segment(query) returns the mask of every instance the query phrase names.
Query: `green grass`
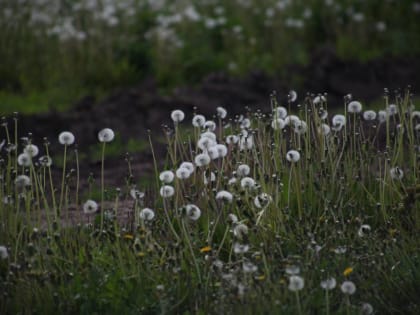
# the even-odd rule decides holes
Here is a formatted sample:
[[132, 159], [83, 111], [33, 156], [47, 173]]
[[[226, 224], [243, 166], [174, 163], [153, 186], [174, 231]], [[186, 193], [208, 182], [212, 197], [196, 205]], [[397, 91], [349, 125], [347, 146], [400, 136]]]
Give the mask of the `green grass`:
[[[135, 174], [127, 163], [130, 181], [108, 185], [102, 174], [107, 168], [108, 153], [125, 149], [117, 138], [106, 144], [95, 144], [102, 149], [97, 159], [105, 159], [105, 167], [89, 187], [78, 191], [75, 176], [65, 177], [63, 182], [50, 182], [48, 167], [19, 165], [15, 159], [24, 146], [8, 152], [2, 151], [0, 200], [10, 200], [0, 205], [0, 293], [0, 312], [4, 314], [25, 313], [136, 314], [140, 313], [215, 314], [237, 313], [252, 314], [297, 314], [318, 313], [341, 314], [366, 314], [369, 307], [379, 314], [418, 314], [420, 307], [417, 298], [420, 280], [419, 236], [420, 220], [418, 149], [420, 138], [415, 128], [420, 122], [419, 113], [388, 115], [384, 122], [363, 120], [362, 113], [345, 113], [345, 125], [334, 125], [330, 119], [322, 121], [318, 109], [329, 106], [306, 100], [297, 115], [301, 118], [294, 123], [289, 123], [282, 129], [272, 129], [271, 122], [278, 117], [278, 105], [273, 98], [273, 113], [243, 112], [250, 121], [249, 127], [236, 118], [216, 119], [224, 127], [211, 134], [186, 122], [175, 123], [173, 132], [168, 138], [168, 152], [165, 169], [175, 173], [185, 160], [197, 164], [184, 180], [178, 177], [162, 182], [154, 155], [151, 163], [156, 165], [154, 182], [146, 184], [143, 180], [145, 174]], [[196, 155], [204, 152], [202, 137], [216, 138], [222, 156], [195, 162]], [[385, 100], [385, 108], [391, 103], [396, 103], [399, 114], [411, 110], [409, 93]], [[81, 211], [87, 199], [96, 200], [101, 208], [94, 214], [88, 214]], [[338, 285], [327, 292], [319, 284], [332, 276]], [[354, 294], [346, 295], [340, 286], [350, 280], [356, 287]], [[317, 131], [322, 123], [337, 129], [324, 136]], [[240, 149], [246, 134], [254, 140], [248, 149]], [[138, 183], [145, 195], [132, 195], [133, 183]], [[240, 135], [239, 144], [227, 143], [227, 135]], [[14, 180], [24, 173], [29, 185], [22, 186]], [[144, 143], [129, 141], [131, 149], [144, 149]], [[237, 169], [242, 163], [249, 166], [249, 174], [241, 174]], [[231, 201], [218, 198], [223, 190], [231, 193]], [[299, 151], [300, 158], [290, 162], [290, 150]], [[68, 154], [66, 176], [71, 161], [74, 165], [74, 155]], [[171, 196], [163, 197], [160, 191], [165, 185]], [[61, 190], [64, 194], [63, 202], [58, 203]], [[62, 167], [52, 164], [59, 172]], [[207, 153], [213, 156], [213, 147]]]

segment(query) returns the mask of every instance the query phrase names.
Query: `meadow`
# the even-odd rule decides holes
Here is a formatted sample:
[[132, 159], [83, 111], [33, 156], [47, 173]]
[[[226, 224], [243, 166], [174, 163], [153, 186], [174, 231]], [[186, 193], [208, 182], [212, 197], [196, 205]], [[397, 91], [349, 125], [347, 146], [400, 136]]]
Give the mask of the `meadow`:
[[[420, 287], [419, 194], [420, 112], [416, 110], [409, 90], [394, 93], [384, 93], [382, 111], [365, 110], [362, 104], [348, 95], [344, 99], [341, 113], [329, 114], [326, 94], [300, 96], [291, 91], [286, 102], [280, 104], [276, 93], [271, 96], [271, 111], [249, 110], [231, 116], [224, 108], [219, 106], [212, 117], [204, 117], [198, 110], [191, 117], [176, 109], [169, 113], [172, 123], [163, 130], [167, 143], [167, 154], [163, 167], [154, 154], [153, 134], [147, 135], [153, 156], [154, 180], [151, 185], [141, 186], [142, 174], [133, 172], [127, 158], [127, 180], [116, 186], [106, 186], [107, 148], [115, 139], [116, 131], [106, 128], [99, 132], [97, 146], [101, 153], [101, 162], [96, 181], [88, 179], [89, 189], [80, 189], [78, 154], [69, 155], [78, 141], [70, 131], [63, 130], [56, 138], [38, 142], [30, 137], [18, 138], [19, 119], [15, 116], [2, 119], [0, 174], [0, 314], [228, 314], [232, 313], [255, 314], [419, 314], [418, 294]], [[50, 142], [61, 143], [60, 166], [53, 164], [49, 151]]]
[[303, 79], [302, 74], [284, 70], [287, 65], [304, 65], [310, 62], [312, 54], [327, 47], [342, 60], [355, 60], [362, 63], [379, 58], [417, 56], [420, 52], [420, 1], [376, 0], [371, 1], [349, 0], [198, 0], [194, 1], [150, 0], [72, 0], [68, 1], [44, 0], [1, 0], [0, 20], [0, 102], [4, 112], [33, 113], [52, 109], [65, 110], [77, 99], [88, 94], [103, 97], [110, 89], [134, 84], [146, 78], [153, 77], [163, 91], [182, 84], [193, 84], [210, 72], [224, 71], [237, 77], [256, 69], [272, 74], [279, 75], [290, 83], [289, 87], [296, 87]]

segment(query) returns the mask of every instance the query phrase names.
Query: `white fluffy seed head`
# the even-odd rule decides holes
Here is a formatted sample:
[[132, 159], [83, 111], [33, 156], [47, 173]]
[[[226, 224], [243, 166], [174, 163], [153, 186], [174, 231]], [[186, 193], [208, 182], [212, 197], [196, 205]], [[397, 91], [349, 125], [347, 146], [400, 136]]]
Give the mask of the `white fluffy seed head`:
[[290, 90], [289, 93], [289, 100], [290, 102], [294, 102], [296, 101], [298, 96], [296, 91], [292, 90]]
[[30, 166], [32, 162], [31, 157], [27, 153], [23, 153], [19, 155], [17, 160], [19, 165], [22, 166], [26, 167]]
[[397, 105], [393, 104], [390, 104], [387, 109], [387, 114], [390, 116], [392, 116], [398, 113], [398, 109]]
[[206, 121], [205, 117], [202, 115], [195, 115], [192, 120], [192, 125], [195, 127], [199, 128], [203, 127]]
[[219, 154], [219, 153], [216, 146], [211, 146], [213, 147], [208, 148], [207, 152], [211, 159], [214, 160], [220, 157]]
[[234, 236], [241, 240], [242, 239], [248, 234], [248, 228], [245, 224], [241, 223], [235, 226], [233, 230]]
[[176, 174], [177, 178], [181, 179], [182, 180], [188, 179], [192, 173], [188, 168], [184, 167], [181, 167], [176, 170]]
[[331, 130], [331, 129], [328, 124], [322, 123], [320, 127], [319, 126], [318, 131], [321, 135], [328, 136], [330, 134]]
[[138, 200], [143, 199], [145, 195], [144, 192], [142, 192], [134, 188], [133, 187], [130, 191], [130, 195], [133, 199]]
[[60, 144], [70, 146], [68, 145], [72, 145], [75, 142], [75, 138], [73, 134], [73, 133], [66, 131], [60, 133], [58, 139]]
[[398, 167], [391, 168], [390, 171], [390, 175], [392, 179], [397, 180], [401, 180], [403, 178], [404, 174], [403, 170], [397, 166]]
[[185, 168], [189, 170], [191, 174], [195, 171], [195, 168], [193, 163], [189, 162], [185, 162], [181, 163], [181, 164], [179, 168]]
[[83, 208], [83, 212], [86, 214], [91, 214], [95, 213], [98, 209], [98, 204], [94, 201], [92, 200], [88, 200], [84, 203]]
[[281, 106], [279, 106], [274, 109], [274, 114], [273, 112], [274, 119], [279, 119], [277, 118], [284, 119], [285, 119], [287, 115], [287, 109]]
[[226, 143], [229, 144], [235, 144], [239, 142], [239, 137], [235, 135], [228, 135], [226, 138]]
[[216, 123], [213, 121], [206, 121], [203, 127], [209, 131], [215, 131], [216, 127]]
[[115, 135], [113, 130], [109, 128], [105, 128], [100, 131], [99, 130], [98, 136], [98, 140], [103, 143], [107, 143], [112, 141], [114, 139]]
[[27, 187], [31, 185], [31, 182], [29, 177], [25, 175], [18, 175], [15, 180], [15, 184], [18, 188], [22, 188]]
[[216, 200], [225, 201], [231, 203], [233, 199], [233, 195], [229, 192], [224, 190], [217, 192], [215, 199], [216, 197]]
[[238, 166], [237, 171], [237, 175], [241, 177], [242, 177], [246, 176], [250, 174], [250, 167], [246, 164], [242, 164]]
[[192, 204], [189, 204], [185, 206], [186, 210], [186, 214], [188, 218], [194, 221], [198, 220], [199, 219], [201, 215], [201, 211], [196, 205]]
[[152, 209], [148, 208], [143, 208], [139, 213], [139, 218], [144, 221], [152, 221], [154, 219], [155, 215], [154, 211]]
[[217, 116], [221, 118], [222, 119], [226, 118], [227, 114], [227, 110], [225, 108], [221, 107], [217, 107], [216, 112], [217, 110]]
[[184, 120], [185, 116], [184, 112], [181, 110], [175, 110], [171, 112], [171, 119], [172, 119], [174, 123], [178, 123]]
[[272, 198], [269, 194], [265, 193], [262, 193], [258, 195], [254, 198], [254, 205], [258, 208], [263, 208], [267, 206], [271, 203], [272, 199]]
[[300, 159], [300, 153], [298, 151], [294, 150], [289, 150], [286, 155], [287, 160], [290, 162], [295, 163], [299, 161]]
[[333, 277], [332, 277], [325, 280], [321, 281], [320, 286], [325, 290], [331, 290], [335, 288], [337, 283], [335, 278]]
[[162, 182], [167, 184], [171, 183], [174, 179], [174, 173], [171, 171], [167, 170], [160, 173], [159, 178]]
[[371, 110], [368, 110], [364, 112], [363, 115], [364, 120], [369, 121], [375, 120], [377, 115], [375, 111]]
[[216, 145], [216, 142], [212, 139], [207, 137], [203, 137], [198, 140], [197, 145], [201, 150], [205, 151], [212, 147]]
[[0, 259], [7, 259], [9, 256], [7, 249], [5, 246], [0, 246]]
[[291, 291], [296, 292], [302, 290], [304, 287], [304, 279], [301, 277], [297, 275], [292, 275], [294, 276], [290, 276], [289, 281], [288, 289]]
[[256, 184], [254, 179], [250, 177], [245, 177], [241, 179], [241, 187], [244, 189], [249, 189], [249, 190], [254, 188]]
[[228, 151], [227, 147], [225, 145], [221, 144], [217, 144], [215, 147], [218, 152], [219, 157], [223, 158], [224, 157], [227, 155]]
[[52, 161], [51, 157], [50, 157], [46, 155], [39, 157], [39, 162], [41, 166], [46, 167], [50, 167], [52, 165]]
[[378, 119], [380, 123], [382, 123], [386, 121], [388, 116], [388, 113], [386, 111], [382, 110], [378, 111]]
[[355, 284], [351, 281], [344, 281], [341, 285], [341, 290], [344, 294], [351, 295], [355, 293], [356, 292], [356, 288]]
[[172, 186], [168, 185], [165, 185], [160, 188], [160, 195], [164, 198], [169, 198], [173, 196], [175, 192], [175, 190]]
[[350, 113], [360, 113], [362, 110], [362, 104], [360, 102], [356, 101], [353, 101], [349, 103], [347, 107], [347, 111]]
[[39, 151], [38, 147], [36, 145], [32, 144], [28, 144], [24, 149], [24, 153], [25, 153], [31, 157], [34, 157], [38, 155]]
[[275, 120], [274, 118], [271, 124], [271, 127], [275, 130], [280, 130], [284, 129], [284, 128], [286, 125], [285, 121], [281, 118], [276, 118]]
[[201, 153], [196, 156], [194, 160], [196, 165], [199, 167], [205, 166], [209, 164], [211, 160], [210, 156], [206, 153]]

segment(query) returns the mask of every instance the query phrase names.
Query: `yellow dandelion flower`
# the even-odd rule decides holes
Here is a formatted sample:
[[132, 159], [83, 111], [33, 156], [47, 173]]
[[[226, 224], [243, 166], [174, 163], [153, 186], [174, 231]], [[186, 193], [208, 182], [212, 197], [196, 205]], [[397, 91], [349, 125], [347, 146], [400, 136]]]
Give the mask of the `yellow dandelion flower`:
[[206, 253], [211, 251], [212, 250], [211, 246], [206, 246], [200, 249], [201, 254], [202, 253]]
[[135, 237], [131, 234], [125, 234], [123, 237], [123, 238], [129, 240], [131, 240]]
[[349, 267], [345, 269], [343, 273], [344, 276], [346, 277], [350, 275], [353, 271], [353, 268], [351, 267]]

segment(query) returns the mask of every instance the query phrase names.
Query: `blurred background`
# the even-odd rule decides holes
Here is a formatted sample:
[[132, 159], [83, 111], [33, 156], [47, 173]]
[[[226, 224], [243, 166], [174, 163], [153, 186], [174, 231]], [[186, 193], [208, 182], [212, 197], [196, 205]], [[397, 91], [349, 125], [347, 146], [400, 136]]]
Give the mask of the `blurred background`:
[[383, 88], [405, 87], [408, 83], [415, 85], [418, 81], [420, 46], [420, 1], [403, 0], [146, 0], [0, 0], [0, 107], [3, 114], [12, 112], [33, 113], [68, 109], [84, 97], [89, 96], [101, 101], [117, 89], [153, 83], [159, 95], [172, 95], [177, 87], [195, 87], [210, 81], [246, 85], [245, 91], [237, 90], [238, 94], [249, 93], [253, 83], [266, 83], [263, 93], [273, 88], [295, 89], [302, 92], [359, 93], [359, 97], [372, 100], [374, 94], [379, 98]]

